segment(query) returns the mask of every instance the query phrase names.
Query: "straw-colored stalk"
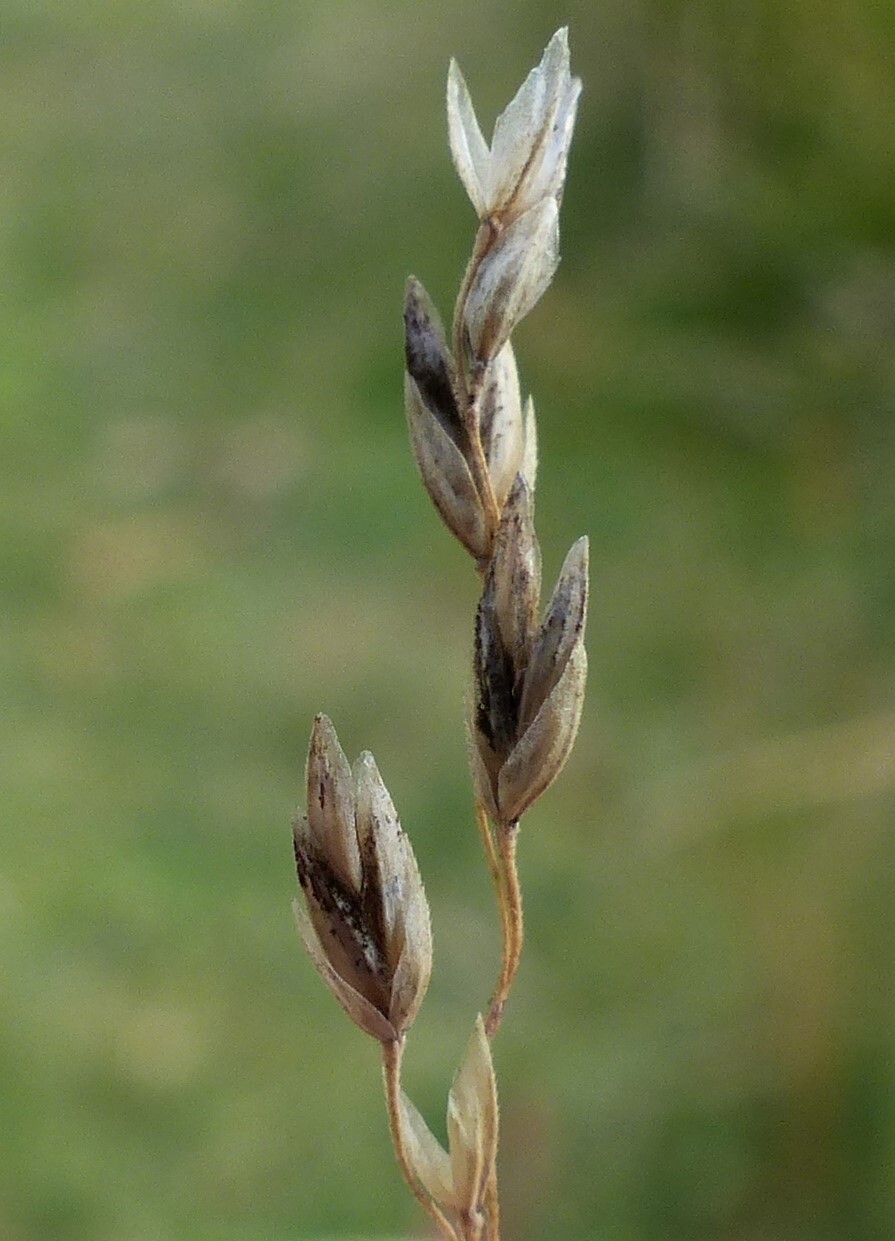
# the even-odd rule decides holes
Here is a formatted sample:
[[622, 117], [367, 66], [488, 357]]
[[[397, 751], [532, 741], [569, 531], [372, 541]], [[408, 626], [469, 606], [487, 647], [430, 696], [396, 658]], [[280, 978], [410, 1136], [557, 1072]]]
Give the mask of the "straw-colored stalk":
[[295, 904], [302, 937], [321, 975], [357, 1025], [381, 1043], [387, 1111], [397, 1160], [411, 1190], [449, 1241], [500, 1241], [497, 1181], [498, 1104], [490, 1045], [501, 1024], [523, 947], [523, 906], [516, 859], [520, 819], [564, 767], [577, 733], [586, 679], [587, 540], [574, 543], [540, 619], [541, 557], [533, 521], [538, 449], [533, 402], [523, 401], [510, 334], [547, 289], [558, 264], [558, 215], [580, 86], [570, 73], [567, 31], [559, 30], [495, 126], [490, 146], [485, 143], [460, 69], [451, 61], [447, 97], [450, 146], [457, 171], [480, 220], [473, 249], [454, 308], [450, 344], [422, 283], [411, 277], [405, 295], [405, 402], [411, 443], [423, 482], [445, 524], [474, 559], [482, 584], [475, 621], [473, 671], [467, 728], [476, 817], [496, 895], [502, 930], [502, 965], [487, 1015], [479, 1017], [448, 1096], [446, 1151], [401, 1087], [401, 1069], [408, 1032], [426, 992], [432, 959], [428, 907], [413, 853], [371, 755], [350, 767], [327, 717], [316, 719], [307, 764], [307, 813], [295, 819], [295, 856], [305, 904]]

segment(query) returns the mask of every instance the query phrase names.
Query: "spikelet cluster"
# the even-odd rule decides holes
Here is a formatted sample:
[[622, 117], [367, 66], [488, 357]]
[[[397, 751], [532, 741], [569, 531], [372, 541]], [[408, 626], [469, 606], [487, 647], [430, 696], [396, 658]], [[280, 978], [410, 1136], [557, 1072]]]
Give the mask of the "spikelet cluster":
[[[472, 685], [467, 722], [470, 764], [480, 821], [484, 821], [499, 895], [506, 900], [508, 856], [493, 848], [493, 838], [515, 839], [515, 825], [563, 769], [578, 731], [586, 680], [587, 539], [579, 539], [570, 549], [546, 607], [541, 614], [541, 554], [533, 522], [538, 456], [534, 404], [523, 397], [510, 335], [547, 289], [559, 261], [559, 211], [581, 83], [570, 74], [567, 31], [559, 30], [495, 126], [490, 146], [484, 139], [461, 70], [451, 61], [446, 92], [452, 160], [479, 220], [473, 252], [455, 304], [450, 337], [420, 281], [409, 278], [405, 296], [405, 406], [412, 448], [423, 483], [445, 525], [473, 558], [482, 580], [475, 622]], [[448, 1097], [446, 1151], [399, 1084], [402, 1046], [426, 992], [433, 963], [429, 911], [412, 849], [372, 756], [364, 753], [351, 768], [327, 716], [314, 722], [306, 767], [307, 809], [293, 824], [295, 860], [304, 901], [295, 905], [301, 936], [321, 976], [354, 1023], [382, 1044], [387, 1099], [396, 1151], [409, 1185], [450, 1241], [498, 1241], [497, 1181], [498, 1101], [490, 1044], [507, 989], [493, 1001], [488, 1023], [479, 1016]], [[502, 906], [505, 935], [513, 916]]]
[[432, 953], [429, 911], [415, 858], [372, 755], [362, 753], [352, 771], [329, 718], [320, 714], [315, 720], [306, 768], [307, 813], [296, 817], [293, 828], [296, 867], [306, 906], [294, 904], [302, 939], [321, 975], [356, 1025], [382, 1042], [394, 1042], [410, 1027], [424, 997], [431, 972]]
[[540, 588], [540, 552], [534, 528], [531, 490], [520, 474], [504, 508], [476, 619], [474, 672], [475, 694], [469, 722], [470, 756], [476, 793], [494, 823], [506, 827], [516, 822], [561, 772], [575, 740], [584, 699], [587, 660], [583, 642], [587, 600], [587, 539], [579, 539], [569, 551], [542, 621], [538, 623]]
[[510, 334], [548, 286], [559, 261], [558, 214], [581, 83], [570, 75], [567, 30], [556, 32], [542, 58], [495, 125], [491, 146], [485, 143], [460, 69], [452, 61], [448, 82], [449, 134], [456, 169], [481, 222], [475, 248], [454, 312], [455, 335], [450, 347], [434, 306], [417, 279], [409, 280], [405, 300], [406, 409], [413, 451], [424, 484], [446, 526], [475, 558], [484, 580], [475, 629], [474, 686], [469, 722], [470, 758], [477, 797], [496, 825], [513, 825], [560, 773], [574, 743], [583, 703], [587, 664], [584, 642], [587, 596], [587, 539], [581, 539], [571, 548], [542, 620], [538, 616], [541, 581], [540, 552], [533, 519], [537, 464], [537, 436], [533, 400], [523, 402]]

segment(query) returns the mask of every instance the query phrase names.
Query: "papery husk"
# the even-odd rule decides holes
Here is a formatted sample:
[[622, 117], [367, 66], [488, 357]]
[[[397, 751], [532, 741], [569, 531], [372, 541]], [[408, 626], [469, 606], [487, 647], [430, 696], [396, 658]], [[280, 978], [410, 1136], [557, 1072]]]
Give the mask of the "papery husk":
[[453, 1184], [458, 1210], [473, 1215], [482, 1211], [488, 1182], [496, 1159], [498, 1136], [498, 1106], [496, 1084], [489, 1045], [481, 1015], [479, 1014], [462, 1062], [449, 1093], [447, 1117]]
[[460, 450], [425, 404], [414, 380], [408, 373], [405, 377], [405, 405], [412, 448], [423, 484], [446, 526], [477, 560], [485, 558], [489, 552], [490, 537], [480, 498], [467, 462]]
[[393, 1042], [397, 1037], [397, 1031], [382, 1013], [338, 974], [326, 958], [308, 914], [297, 900], [292, 905], [300, 934], [306, 949], [319, 973], [344, 1010], [360, 1029], [382, 1043]]
[[500, 770], [497, 799], [500, 820], [505, 824], [517, 822], [559, 775], [573, 747], [580, 721], [586, 685], [587, 659], [582, 640], [571, 652], [562, 675]]

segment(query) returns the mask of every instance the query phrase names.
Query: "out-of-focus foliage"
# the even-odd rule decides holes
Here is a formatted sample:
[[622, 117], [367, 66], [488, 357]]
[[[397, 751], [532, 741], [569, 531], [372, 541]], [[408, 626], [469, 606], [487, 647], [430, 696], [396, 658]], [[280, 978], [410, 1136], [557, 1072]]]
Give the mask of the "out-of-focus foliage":
[[624, 3], [324, 2], [13, 0], [4, 10], [0, 81], [0, 438], [0, 753], [5, 831], [0, 871], [0, 1236], [10, 1241], [252, 1241], [404, 1233], [418, 1220], [391, 1162], [374, 1047], [348, 1023], [307, 963], [294, 935], [289, 831], [312, 713], [327, 710], [350, 752], [372, 748], [413, 840], [433, 909], [436, 973], [408, 1053], [408, 1087], [433, 1124], [497, 963], [495, 918], [471, 817], [461, 724], [476, 582], [415, 479], [402, 418], [400, 289], [414, 270], [448, 311], [475, 224], [447, 152], [443, 99], [448, 56], [457, 55], [485, 117], [504, 105], [560, 20], [570, 21], [574, 70], [585, 82], [563, 213], [563, 263], [553, 288], [517, 335], [519, 366], [541, 417], [540, 529], [549, 579], [576, 535], [592, 536], [591, 688], [578, 748], [563, 778], [525, 822], [521, 853], [528, 912], [528, 956], [495, 1054], [502, 1095], [504, 1214], [512, 1241], [859, 1241], [888, 1234], [895, 1200], [895, 843], [895, 108], [893, 8], [869, 2]]

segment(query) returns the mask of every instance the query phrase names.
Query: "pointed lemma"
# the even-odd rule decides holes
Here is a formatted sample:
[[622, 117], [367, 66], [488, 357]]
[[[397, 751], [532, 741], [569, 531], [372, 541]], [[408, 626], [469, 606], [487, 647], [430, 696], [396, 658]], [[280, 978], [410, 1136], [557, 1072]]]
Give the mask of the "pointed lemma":
[[411, 1025], [428, 987], [432, 954], [428, 907], [413, 853], [371, 755], [361, 755], [353, 775], [329, 719], [317, 716], [312, 734], [307, 765], [307, 815], [298, 815], [292, 825], [296, 866], [305, 904], [295, 904], [299, 930], [316, 967], [345, 1010], [362, 1029], [384, 1043], [397, 1039]]
[[587, 539], [580, 539], [569, 552], [540, 627], [536, 621], [541, 561], [534, 533], [527, 486], [520, 475], [506, 505], [477, 614], [475, 656], [476, 695], [469, 727], [471, 768], [478, 798], [496, 823], [513, 824], [554, 781], [566, 763], [577, 734], [583, 704], [587, 664], [584, 642], [587, 596]]
[[481, 1222], [486, 1219], [488, 1187], [497, 1156], [499, 1116], [496, 1083], [489, 1043], [480, 1014], [449, 1093], [447, 1109], [448, 1151], [444, 1149], [408, 1096], [402, 1092], [400, 1098], [401, 1118], [409, 1164], [414, 1174], [434, 1201], [453, 1218]]
[[454, 383], [455, 368], [436, 312], [421, 283], [412, 277], [408, 280], [405, 296], [405, 406], [412, 449], [423, 484], [446, 526], [477, 560], [487, 558], [490, 536], [482, 504], [469, 464], [469, 439], [458, 408]]

